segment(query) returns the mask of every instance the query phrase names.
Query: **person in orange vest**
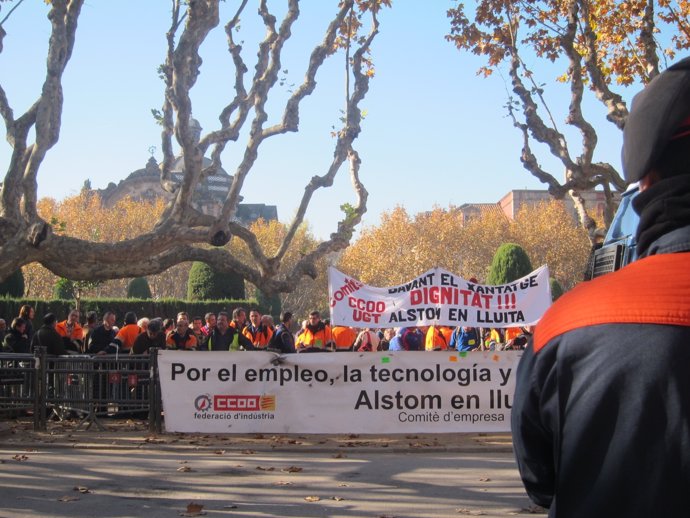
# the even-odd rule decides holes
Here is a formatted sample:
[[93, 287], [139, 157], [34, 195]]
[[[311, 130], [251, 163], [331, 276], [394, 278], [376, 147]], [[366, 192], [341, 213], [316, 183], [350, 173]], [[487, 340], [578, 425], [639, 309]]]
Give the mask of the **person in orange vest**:
[[261, 321], [262, 317], [258, 310], [250, 310], [249, 317], [250, 323], [242, 329], [242, 334], [249, 339], [253, 346], [258, 349], [265, 349], [269, 343], [273, 334], [273, 330], [269, 327], [265, 326]]
[[115, 337], [115, 341], [120, 344], [120, 350], [126, 353], [129, 353], [133, 345], [136, 338], [141, 332], [137, 322], [137, 315], [133, 312], [126, 312], [124, 319], [124, 325], [117, 333]]
[[232, 315], [232, 320], [229, 324], [229, 326], [234, 328], [239, 332], [241, 332], [247, 324], [246, 310], [242, 307], [238, 307], [233, 310]]
[[525, 327], [512, 327], [504, 329], [505, 343], [504, 350], [523, 350], [527, 343], [528, 337], [531, 336], [531, 332]]
[[303, 331], [298, 337], [296, 341], [296, 346], [298, 353], [307, 350], [330, 350], [333, 346], [333, 339], [330, 326], [327, 325], [321, 320], [319, 311], [311, 311], [307, 324]]
[[616, 516], [630, 518], [687, 516], [690, 508], [690, 377], [690, 225], [690, 58], [685, 58], [654, 77], [634, 99], [624, 124], [622, 162], [626, 182], [639, 182], [639, 192], [630, 202], [640, 218], [635, 232], [637, 259], [618, 270], [581, 283], [560, 298], [542, 315], [518, 365], [510, 420], [516, 461], [527, 493], [536, 504], [548, 508], [551, 518], [570, 517], [605, 518]]
[[68, 350], [72, 350], [76, 352], [84, 352], [84, 332], [82, 327], [79, 323], [80, 312], [74, 309], [69, 312], [67, 319], [56, 324], [56, 330], [63, 339], [65, 346]]
[[341, 351], [352, 351], [357, 336], [357, 332], [353, 328], [346, 326], [335, 326], [331, 328], [332, 336], [336, 352]]
[[430, 351], [443, 351], [448, 350], [452, 334], [453, 334], [453, 328], [446, 326], [429, 326], [426, 333], [425, 342], [425, 350]]
[[192, 351], [198, 350], [198, 342], [196, 337], [189, 327], [189, 323], [186, 318], [182, 317], [177, 322], [175, 329], [166, 336], [166, 348], [169, 349]]

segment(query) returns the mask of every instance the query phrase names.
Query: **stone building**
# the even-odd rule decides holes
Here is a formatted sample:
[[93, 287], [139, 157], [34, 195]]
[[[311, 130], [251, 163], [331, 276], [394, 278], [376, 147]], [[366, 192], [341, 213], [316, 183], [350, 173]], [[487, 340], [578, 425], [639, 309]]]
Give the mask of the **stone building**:
[[[160, 172], [158, 164], [152, 156], [144, 168], [134, 171], [117, 184], [112, 182], [104, 189], [97, 190], [105, 206], [110, 208], [119, 201], [128, 196], [134, 199], [150, 200], [160, 197], [171, 199], [173, 195], [164, 190], [160, 184]], [[232, 176], [221, 168], [216, 174], [210, 175], [200, 182], [193, 197], [192, 205], [201, 212], [215, 216], [219, 215], [224, 201], [232, 183]], [[267, 220], [274, 220], [278, 219], [276, 206], [259, 203], [248, 204], [240, 203], [236, 213], [237, 220], [242, 224], [247, 225], [260, 218]], [[183, 175], [183, 158], [177, 158], [170, 173], [174, 182], [181, 183]], [[211, 160], [205, 157], [203, 167], [211, 165]]]
[[[548, 202], [554, 199], [546, 190], [523, 190], [512, 190], [505, 195], [496, 203], [468, 203], [460, 205], [457, 209], [463, 215], [463, 222], [467, 222], [477, 217], [486, 210], [494, 211], [499, 210], [510, 220], [514, 220], [519, 211], [525, 206], [533, 206], [541, 202]], [[594, 208], [592, 215], [596, 215], [602, 220], [606, 204], [604, 193], [600, 191], [588, 191], [581, 193], [589, 208]], [[563, 200], [574, 221], [578, 221], [578, 216], [571, 198], [566, 197]], [[618, 200], [621, 196], [617, 194]]]
[[[531, 190], [524, 189], [520, 190], [513, 190], [509, 192], [500, 199], [498, 203], [506, 217], [513, 220], [524, 205], [531, 206], [541, 202], [548, 202], [554, 199], [546, 190]], [[592, 216], [596, 216], [602, 219], [606, 205], [605, 194], [601, 191], [584, 191], [580, 193], [587, 204], [588, 210]], [[576, 221], [579, 219], [573, 202], [567, 195], [563, 200], [567, 210]], [[620, 195], [617, 195], [617, 200], [620, 200]]]

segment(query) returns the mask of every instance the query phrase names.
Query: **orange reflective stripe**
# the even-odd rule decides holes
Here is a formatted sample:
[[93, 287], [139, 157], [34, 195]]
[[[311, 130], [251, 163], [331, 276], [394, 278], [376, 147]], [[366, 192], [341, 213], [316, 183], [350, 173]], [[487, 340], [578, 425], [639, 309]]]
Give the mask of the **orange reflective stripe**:
[[535, 353], [552, 339], [566, 332], [588, 326], [611, 323], [640, 323], [690, 326], [690, 253], [655, 255], [635, 262], [620, 270], [581, 284], [558, 300], [545, 314], [535, 329], [533, 346]]

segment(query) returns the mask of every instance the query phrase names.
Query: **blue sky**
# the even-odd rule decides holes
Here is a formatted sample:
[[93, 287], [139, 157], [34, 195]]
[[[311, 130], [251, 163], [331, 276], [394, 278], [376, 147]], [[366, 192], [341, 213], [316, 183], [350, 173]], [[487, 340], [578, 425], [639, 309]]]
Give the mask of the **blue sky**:
[[[380, 32], [373, 45], [376, 74], [362, 108], [368, 112], [356, 145], [362, 160], [361, 177], [370, 195], [365, 225], [376, 225], [381, 213], [401, 204], [411, 213], [470, 202], [496, 202], [511, 189], [544, 188], [523, 169], [519, 161], [521, 138], [506, 115], [507, 86], [499, 75], [486, 79], [475, 74], [481, 63], [476, 57], [458, 52], [443, 36], [449, 32], [446, 10], [455, 4], [449, 1], [394, 0], [394, 6], [380, 14]], [[165, 45], [164, 34], [169, 23], [169, 2], [162, 0], [87, 0], [81, 15], [75, 49], [64, 76], [65, 103], [60, 141], [49, 153], [39, 173], [39, 196], [51, 196], [59, 199], [78, 192], [87, 177], [95, 188], [103, 188], [145, 165], [154, 146], [154, 156], [160, 161], [160, 127], [156, 125], [149, 111], [162, 105], [163, 88], [155, 70], [164, 59]], [[338, 120], [343, 103], [343, 58], [331, 60], [317, 75], [317, 92], [302, 104], [300, 133], [277, 137], [264, 145], [254, 171], [248, 177], [242, 193], [246, 202], [276, 204], [281, 221], [290, 219], [311, 176], [325, 173], [332, 157], [334, 143], [329, 131]], [[37, 97], [43, 81], [49, 25], [45, 17], [48, 7], [40, 0], [25, 0], [5, 24], [4, 50], [0, 55], [0, 80], [18, 117]], [[204, 65], [192, 98], [194, 115], [206, 131], [218, 128], [217, 116], [232, 94], [233, 70], [227, 53], [222, 27], [237, 1], [222, 2], [221, 25], [201, 48]], [[337, 1], [304, 0], [283, 60], [287, 84], [272, 96], [270, 106], [281, 108], [289, 84], [301, 82], [310, 50], [320, 41]], [[342, 169], [333, 188], [317, 193], [306, 216], [315, 235], [325, 237], [334, 230], [342, 202], [354, 202], [347, 169]], [[253, 7], [246, 9], [241, 28], [245, 59], [252, 70], [257, 41], [263, 34]], [[621, 134], [604, 123], [596, 159], [619, 165]], [[568, 93], [553, 80], [562, 71], [540, 67], [538, 81], [546, 83], [546, 95], [561, 103], [555, 119], [561, 124]], [[243, 149], [237, 145], [224, 154], [224, 168], [232, 175]], [[6, 169], [11, 151], [4, 138], [0, 144], [0, 162]], [[586, 108], [602, 121], [603, 109], [593, 103]], [[545, 166], [554, 165], [544, 151], [540, 155]], [[275, 121], [283, 112], [273, 109], [270, 121]], [[9, 8], [4, 3], [0, 19]], [[558, 167], [551, 172], [562, 177]]]

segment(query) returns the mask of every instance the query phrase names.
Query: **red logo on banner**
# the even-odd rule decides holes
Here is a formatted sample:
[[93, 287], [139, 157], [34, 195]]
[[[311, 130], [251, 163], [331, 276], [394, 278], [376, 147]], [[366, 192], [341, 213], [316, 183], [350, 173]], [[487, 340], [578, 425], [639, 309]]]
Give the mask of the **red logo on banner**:
[[275, 410], [275, 396], [241, 395], [213, 395], [213, 411], [250, 411]]

